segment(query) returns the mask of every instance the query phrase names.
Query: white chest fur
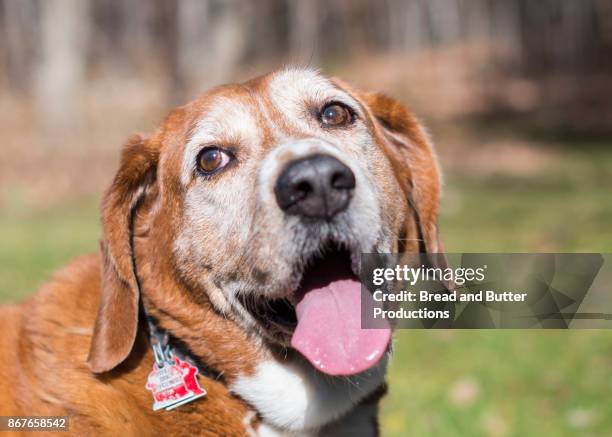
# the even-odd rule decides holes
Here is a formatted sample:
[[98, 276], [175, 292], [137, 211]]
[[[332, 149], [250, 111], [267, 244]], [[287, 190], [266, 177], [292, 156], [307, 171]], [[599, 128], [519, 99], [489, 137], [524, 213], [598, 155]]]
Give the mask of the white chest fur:
[[311, 365], [300, 359], [284, 362], [273, 360], [264, 361], [257, 366], [254, 374], [237, 378], [229, 389], [251, 404], [259, 413], [266, 423], [291, 431], [300, 431], [318, 428], [331, 422], [345, 414], [383, 383], [387, 364], [387, 356], [376, 366], [363, 373], [349, 377], [329, 377], [315, 370]]

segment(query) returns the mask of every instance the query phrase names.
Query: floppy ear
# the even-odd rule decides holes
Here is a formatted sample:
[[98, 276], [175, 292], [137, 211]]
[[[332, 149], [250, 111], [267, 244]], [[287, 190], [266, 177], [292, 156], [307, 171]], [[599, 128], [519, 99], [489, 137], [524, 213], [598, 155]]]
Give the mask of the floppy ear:
[[[428, 136], [423, 127], [407, 108], [395, 100], [385, 95], [376, 93], [368, 93], [362, 96], [365, 102], [380, 125], [383, 134], [386, 140], [387, 153], [399, 182], [411, 206], [418, 231], [422, 240], [421, 251], [429, 253], [440, 253], [444, 251], [438, 232], [438, 219], [441, 185], [440, 173], [436, 156]], [[445, 264], [445, 260], [430, 260], [436, 265]]]
[[138, 326], [139, 300], [139, 284], [134, 270], [132, 240], [132, 223], [135, 211], [145, 197], [147, 190], [155, 182], [158, 157], [158, 150], [152, 147], [146, 138], [136, 135], [130, 139], [123, 149], [120, 167], [110, 188], [105, 195], [102, 204], [103, 239], [101, 243], [102, 261], [100, 302], [88, 358], [88, 365], [93, 372], [99, 373], [111, 370], [123, 361], [130, 353], [136, 337]]

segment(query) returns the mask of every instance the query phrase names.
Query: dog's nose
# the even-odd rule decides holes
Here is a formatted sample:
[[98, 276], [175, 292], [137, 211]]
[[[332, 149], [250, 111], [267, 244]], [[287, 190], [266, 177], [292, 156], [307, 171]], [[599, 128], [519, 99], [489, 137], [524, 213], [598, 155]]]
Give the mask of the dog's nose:
[[275, 187], [275, 193], [278, 204], [282, 210], [289, 214], [298, 215], [312, 218], [329, 219], [347, 208], [355, 185], [355, 177], [351, 169], [337, 159], [329, 155], [321, 154], [316, 154], [290, 162], [281, 173], [277, 180]]

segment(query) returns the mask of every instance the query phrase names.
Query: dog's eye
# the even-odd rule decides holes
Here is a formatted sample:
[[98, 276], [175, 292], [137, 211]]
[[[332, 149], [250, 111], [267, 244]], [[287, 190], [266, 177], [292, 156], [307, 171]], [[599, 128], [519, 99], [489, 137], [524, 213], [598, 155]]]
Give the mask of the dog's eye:
[[230, 161], [232, 157], [228, 153], [221, 149], [215, 146], [204, 148], [199, 154], [197, 160], [198, 168], [205, 174], [209, 175], [219, 170], [227, 165]]
[[353, 115], [348, 107], [342, 104], [338, 103], [330, 103], [323, 107], [320, 113], [320, 120], [323, 126], [330, 127], [338, 127], [347, 126], [353, 122]]

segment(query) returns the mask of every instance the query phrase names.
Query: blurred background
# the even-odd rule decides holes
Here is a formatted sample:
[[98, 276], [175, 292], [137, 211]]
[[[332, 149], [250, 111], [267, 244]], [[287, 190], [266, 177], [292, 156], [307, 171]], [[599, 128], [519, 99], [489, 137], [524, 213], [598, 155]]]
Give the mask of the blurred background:
[[[0, 0], [0, 301], [12, 301], [34, 292], [53, 271], [78, 253], [96, 250], [100, 234], [98, 203], [116, 168], [121, 144], [132, 132], [152, 130], [168, 110], [214, 85], [248, 78], [288, 64], [321, 68], [324, 73], [342, 77], [360, 88], [383, 91], [408, 104], [430, 129], [446, 176], [440, 228], [448, 252], [509, 251], [612, 252], [612, 0], [315, 0], [309, 1], [247, 0]], [[390, 373], [390, 393], [384, 401], [381, 420], [383, 435], [498, 436], [612, 435], [612, 334], [605, 331], [540, 332], [508, 331], [402, 331], [397, 337], [397, 350]]]

